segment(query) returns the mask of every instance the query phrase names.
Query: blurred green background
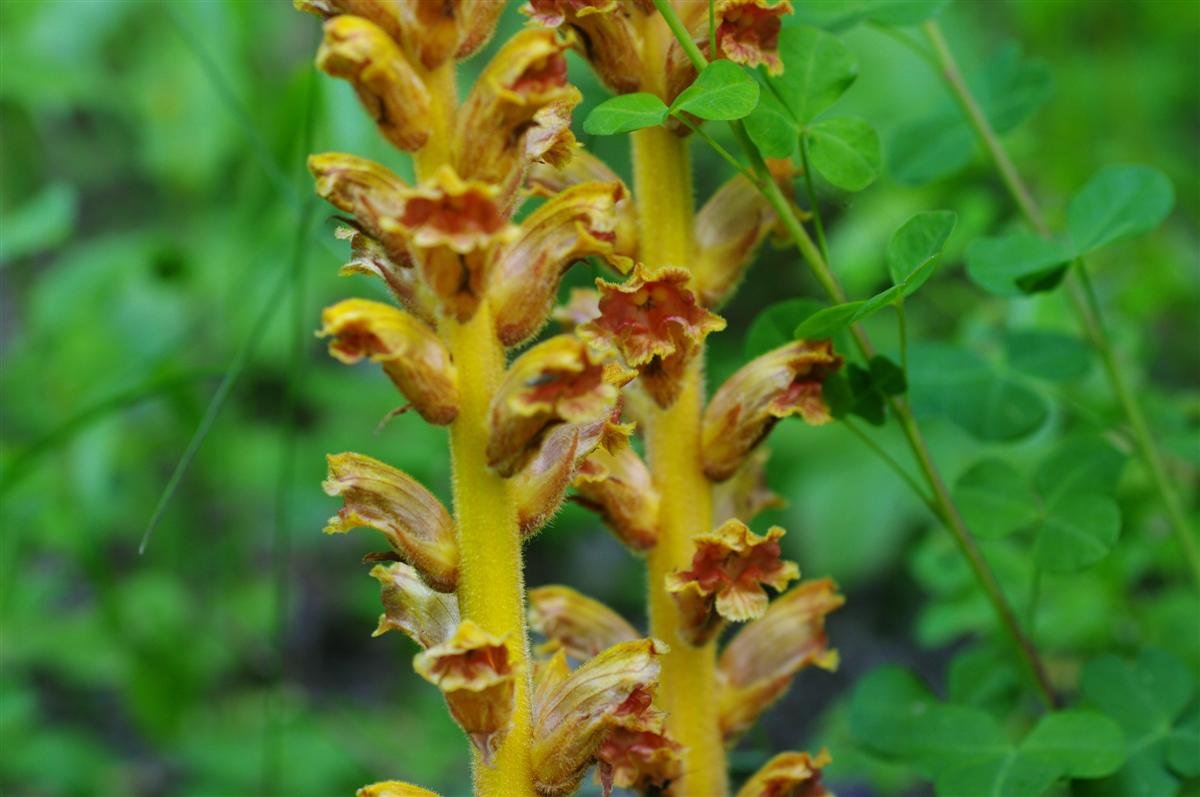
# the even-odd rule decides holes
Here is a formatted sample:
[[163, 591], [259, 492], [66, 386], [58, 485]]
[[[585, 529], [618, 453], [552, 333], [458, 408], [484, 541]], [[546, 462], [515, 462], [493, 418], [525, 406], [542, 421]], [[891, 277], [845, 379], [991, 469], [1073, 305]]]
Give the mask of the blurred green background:
[[[346, 296], [380, 296], [377, 284], [335, 276], [346, 247], [333, 239], [330, 209], [313, 200], [304, 153], [333, 149], [371, 156], [405, 173], [405, 159], [385, 146], [345, 85], [311, 69], [320, 23], [282, 2], [6, 2], [0, 3], [0, 392], [0, 513], [0, 794], [13, 795], [319, 796], [345, 794], [370, 781], [396, 776], [458, 795], [467, 793], [466, 746], [435, 691], [411, 672], [414, 645], [397, 634], [371, 640], [379, 592], [358, 559], [376, 546], [368, 533], [326, 538], [319, 531], [337, 503], [321, 494], [325, 452], [360, 450], [410, 471], [449, 501], [444, 433], [409, 413], [379, 425], [399, 398], [377, 369], [338, 367], [312, 336], [321, 306]], [[1005, 140], [1051, 217], [1060, 218], [1066, 198], [1102, 164], [1138, 160], [1167, 171], [1177, 188], [1176, 210], [1157, 234], [1108, 249], [1092, 265], [1112, 329], [1194, 513], [1200, 408], [1200, 244], [1196, 222], [1200, 208], [1200, 4], [1193, 2], [957, 2], [941, 18], [952, 46], [968, 71], [1014, 42], [1048, 69], [1054, 88], [1040, 111]], [[743, 771], [784, 747], [829, 745], [836, 760], [829, 779], [842, 796], [922, 792], [903, 775], [858, 755], [845, 732], [844, 698], [862, 672], [883, 661], [907, 663], [938, 685], [965, 638], [988, 638], [990, 611], [969, 584], [946, 536], [878, 460], [839, 424], [817, 430], [787, 422], [772, 437], [771, 484], [790, 504], [757, 522], [784, 524], [788, 551], [807, 576], [834, 575], [849, 601], [829, 625], [844, 665], [836, 676], [809, 670], [734, 756]], [[889, 173], [860, 196], [826, 196], [833, 261], [853, 295], [865, 295], [883, 281], [882, 249], [892, 231], [916, 210], [954, 208], [961, 218], [945, 266], [909, 309], [915, 339], [961, 342], [994, 359], [1008, 330], [1035, 327], [1075, 331], [1061, 295], [1001, 302], [966, 280], [960, 256], [969, 239], [1008, 225], [1014, 211], [988, 165], [978, 153], [964, 169], [914, 188]], [[1142, 468], [1130, 462], [1117, 491], [1125, 521], [1117, 550], [1095, 570], [1044, 580], [1035, 635], [1064, 683], [1092, 653], [1158, 645], [1200, 664], [1200, 615]], [[589, 515], [571, 506], [528, 547], [528, 583], [566, 582], [641, 621], [642, 567]], [[902, 41], [867, 26], [846, 32], [862, 72], [840, 107], [869, 118], [882, 132], [886, 162], [905, 125], [948, 103], [937, 77]], [[1013, 442], [983, 442], [937, 416], [926, 423], [948, 478], [991, 451], [1033, 464], [1065, 439], [1105, 431], [1117, 418], [1098, 365], [1072, 384], [1034, 383], [1050, 412], [1035, 433]], [[785, 297], [816, 294], [791, 252], [766, 251], [726, 314], [730, 330], [713, 337], [710, 383], [716, 385], [742, 361], [743, 334], [759, 308]], [[143, 556], [137, 546], [170, 475], [231, 366], [238, 377]], [[1028, 567], [1013, 544], [986, 549], [1019, 608], [1029, 599]], [[695, 145], [701, 200], [728, 174], [722, 161]], [[626, 140], [582, 140], [627, 173]], [[577, 60], [571, 72], [588, 97], [576, 120], [605, 94]], [[462, 69], [464, 86], [496, 45]], [[579, 265], [566, 283], [585, 284], [595, 275]], [[872, 332], [894, 346], [890, 318]], [[507, 31], [522, 23], [514, 5], [503, 21]]]

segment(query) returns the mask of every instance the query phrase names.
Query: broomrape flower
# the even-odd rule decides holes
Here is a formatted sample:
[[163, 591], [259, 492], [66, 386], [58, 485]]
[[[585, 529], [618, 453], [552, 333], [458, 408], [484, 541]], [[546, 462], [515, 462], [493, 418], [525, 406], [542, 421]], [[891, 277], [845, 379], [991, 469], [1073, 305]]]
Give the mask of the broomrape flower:
[[356, 791], [356, 797], [440, 797], [435, 792], [401, 781], [389, 780], [362, 787]]
[[776, 755], [748, 780], [737, 793], [736, 797], [834, 797], [821, 783], [821, 768], [828, 765], [831, 759], [827, 751], [823, 750], [814, 758], [805, 752], [787, 752]]

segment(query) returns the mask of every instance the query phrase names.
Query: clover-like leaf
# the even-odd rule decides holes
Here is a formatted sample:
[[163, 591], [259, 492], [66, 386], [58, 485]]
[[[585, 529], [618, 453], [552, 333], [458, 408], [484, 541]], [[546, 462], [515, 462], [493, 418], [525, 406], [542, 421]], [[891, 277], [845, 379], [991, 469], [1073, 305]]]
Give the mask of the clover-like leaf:
[[1019, 232], [997, 237], [982, 237], [971, 242], [966, 251], [967, 272], [972, 281], [988, 292], [1003, 296], [1017, 296], [1050, 289], [1057, 286], [1065, 272], [1067, 264], [1073, 259], [1073, 251], [1066, 243], [1047, 239], [1028, 233]]
[[1095, 493], [1066, 493], [1046, 507], [1044, 521], [1034, 546], [1034, 562], [1048, 572], [1071, 572], [1085, 568], [1103, 559], [1113, 547], [1119, 534], [1121, 521], [1120, 509], [1110, 497]]
[[822, 309], [821, 304], [816, 300], [805, 298], [783, 300], [768, 306], [756, 315], [746, 334], [743, 351], [748, 360], [786, 344], [794, 338], [793, 332], [798, 321]]
[[792, 114], [761, 76], [757, 76], [759, 81], [760, 91], [757, 104], [749, 115], [743, 121], [747, 134], [765, 157], [772, 158], [790, 158], [795, 152], [799, 138], [799, 125]]
[[894, 284], [903, 286], [902, 295], [907, 296], [916, 291], [932, 274], [943, 252], [946, 242], [953, 231], [958, 217], [953, 211], [939, 210], [918, 213], [905, 222], [893, 235], [887, 246], [885, 256], [890, 275]]
[[583, 128], [586, 133], [594, 135], [610, 135], [633, 131], [662, 124], [667, 117], [669, 109], [657, 96], [644, 92], [639, 92], [612, 97], [593, 108], [584, 121]]
[[1007, 463], [997, 459], [985, 459], [972, 466], [955, 483], [953, 497], [972, 533], [985, 538], [1001, 537], [1036, 523], [1040, 516], [1037, 500], [1026, 479]]
[[799, 123], [806, 124], [836, 101], [854, 81], [858, 73], [857, 61], [850, 49], [835, 36], [817, 28], [805, 26], [786, 27], [780, 34], [778, 49], [784, 64], [784, 73], [773, 80], [785, 104]]
[[1046, 501], [1054, 501], [1067, 493], [1086, 493], [1111, 495], [1115, 490], [1128, 457], [1100, 437], [1082, 437], [1063, 442], [1038, 465], [1034, 480], [1036, 488]]
[[759, 100], [760, 86], [747, 72], [732, 61], [722, 59], [709, 63], [690, 86], [680, 93], [669, 109], [673, 113], [685, 112], [706, 120], [725, 121], [741, 119], [752, 112]]
[[1088, 346], [1076, 336], [1045, 330], [1019, 330], [1008, 334], [1004, 339], [1005, 355], [1009, 366], [1020, 372], [1054, 382], [1065, 382], [1084, 377], [1090, 369], [1092, 353]]
[[1146, 232], [1158, 226], [1170, 212], [1174, 202], [1174, 189], [1169, 179], [1159, 170], [1143, 165], [1111, 165], [1102, 169], [1070, 199], [1067, 211], [1067, 227], [1078, 254], [1083, 255], [1114, 241]]
[[847, 191], [859, 191], [865, 189], [879, 176], [881, 167], [881, 153], [878, 133], [868, 122], [857, 117], [844, 116], [827, 119], [814, 123], [805, 130], [810, 165], [830, 184]]

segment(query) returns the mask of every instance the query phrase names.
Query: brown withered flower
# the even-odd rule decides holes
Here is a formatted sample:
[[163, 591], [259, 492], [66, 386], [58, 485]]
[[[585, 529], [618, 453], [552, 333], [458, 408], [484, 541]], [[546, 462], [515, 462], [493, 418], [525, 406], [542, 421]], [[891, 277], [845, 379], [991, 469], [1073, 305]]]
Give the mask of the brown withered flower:
[[695, 296], [687, 286], [690, 275], [686, 269], [670, 266], [651, 271], [639, 263], [630, 278], [620, 285], [596, 279], [600, 293], [600, 317], [580, 328], [580, 335], [599, 338], [615, 346], [629, 365], [637, 369], [641, 385], [660, 407], [669, 407], [679, 395], [685, 371], [708, 334], [725, 328], [725, 320], [697, 304]]
[[600, 79], [616, 93], [628, 93], [638, 91], [643, 81], [642, 38], [639, 29], [645, 20], [647, 8], [624, 0], [531, 0], [523, 10], [537, 23], [550, 27], [565, 27], [575, 32], [576, 45], [582, 55], [590, 61]]
[[795, 674], [805, 666], [813, 665], [829, 670], [836, 669], [838, 659], [836, 651], [829, 649], [824, 617], [844, 604], [844, 599], [831, 579], [825, 578], [801, 583], [773, 602], [762, 617], [746, 625], [725, 646], [718, 663], [718, 699], [721, 730], [727, 740], [733, 740], [750, 728], [761, 713], [785, 692]]
[[344, 453], [328, 455], [328, 476], [322, 485], [327, 495], [343, 497], [343, 508], [327, 522], [325, 533], [342, 533], [358, 527], [371, 527], [384, 534], [396, 554], [416, 568], [429, 585], [442, 592], [453, 592], [457, 583], [459, 556], [453, 520], [439, 500], [409, 475], [398, 469], [363, 454]]
[[317, 54], [316, 66], [332, 76], [345, 79], [353, 86], [362, 104], [381, 132], [392, 144], [403, 150], [414, 151], [423, 147], [431, 134], [429, 122], [431, 100], [427, 87], [407, 60], [394, 40], [378, 25], [361, 17], [347, 15], [330, 18], [324, 25], [324, 37]]
[[730, 519], [713, 531], [694, 537], [695, 551], [690, 569], [670, 574], [665, 587], [675, 600], [681, 615], [681, 635], [695, 645], [704, 644], [717, 633], [726, 621], [742, 622], [763, 616], [769, 601], [764, 585], [780, 591], [800, 575], [795, 562], [782, 560], [778, 539], [786, 533], [778, 526], [770, 528], [765, 536], [756, 535], [740, 520]]
[[660, 659], [667, 647], [655, 639], [640, 639], [614, 645], [570, 672], [562, 650], [543, 667], [533, 698], [533, 743], [531, 754], [535, 785], [543, 797], [560, 797], [575, 791], [606, 734], [622, 716], [646, 711], [650, 705], [660, 669]]
[[774, 228], [778, 217], [758, 189], [745, 176], [737, 175], [718, 188], [696, 215], [694, 225], [697, 259], [693, 269], [696, 293], [705, 307], [718, 308], [736, 289], [761, 244]]
[[759, 356], [741, 368], [716, 391], [705, 410], [702, 422], [702, 452], [704, 473], [712, 480], [725, 480], [735, 473], [750, 453], [767, 435], [780, 419], [798, 414], [810, 425], [819, 425], [832, 420], [822, 394], [823, 379], [841, 367], [842, 358], [833, 353], [831, 341], [800, 341], [790, 343]]
[[450, 639], [416, 655], [413, 668], [423, 677], [441, 690], [453, 718], [464, 729], [486, 765], [491, 759], [508, 730], [513, 708], [517, 672], [510, 662], [508, 649], [504, 639], [484, 631], [471, 620], [463, 620]]
[[380, 582], [384, 611], [372, 636], [378, 636], [393, 630], [400, 630], [424, 648], [429, 648], [445, 642], [454, 632], [461, 620], [457, 597], [452, 593], [437, 592], [426, 585], [414, 568], [403, 562], [393, 562], [387, 565], [379, 564], [372, 568], [370, 575]]
[[683, 771], [682, 746], [668, 735], [661, 719], [651, 723], [638, 717], [618, 718], [606, 734], [597, 751], [597, 776], [607, 797], [614, 786], [643, 793], [666, 793], [671, 783], [680, 778]]
[[638, 639], [639, 635], [631, 625], [606, 605], [564, 585], [549, 585], [531, 589], [528, 594], [529, 607], [528, 612], [530, 628], [549, 639], [548, 649], [562, 649], [569, 657], [582, 662], [617, 644]]
[[426, 421], [443, 426], [453, 421], [457, 413], [458, 396], [456, 371], [444, 343], [424, 322], [388, 304], [361, 299], [349, 299], [330, 306], [323, 311], [320, 337], [330, 337], [329, 352], [342, 363], [352, 364], [367, 358], [382, 365], [384, 371]]
[[399, 264], [412, 262], [408, 247], [408, 233], [392, 221], [402, 213], [404, 197], [409, 188], [404, 181], [384, 166], [368, 159], [345, 153], [329, 152], [309, 156], [307, 166], [314, 177], [317, 194], [340, 210], [353, 216], [360, 230], [380, 243], [390, 259]]
[[833, 797], [832, 793], [821, 783], [821, 768], [830, 764], [831, 758], [826, 750], [822, 750], [817, 756], [813, 757], [806, 752], [784, 752], [773, 757], [748, 780], [737, 793], [736, 797]]
[[514, 361], [496, 392], [490, 409], [490, 434], [486, 454], [488, 463], [502, 475], [511, 476], [536, 454], [541, 435], [556, 423], [586, 423], [607, 419], [619, 398], [620, 387], [632, 379], [635, 374], [594, 353], [583, 340], [569, 335], [558, 335], [535, 345]]
[[351, 226], [341, 226], [335, 232], [336, 238], [350, 241], [351, 257], [339, 270], [340, 277], [358, 274], [377, 277], [382, 280], [392, 295], [403, 308], [436, 329], [438, 303], [437, 298], [423, 281], [407, 255], [400, 261], [393, 260], [381, 244], [367, 234]]
[[625, 195], [621, 183], [602, 183], [590, 182], [573, 186], [558, 193], [535, 210], [521, 223], [517, 237], [497, 253], [488, 273], [488, 301], [492, 309], [499, 338], [507, 346], [519, 345], [536, 334], [550, 313], [560, 279], [567, 268], [582, 258], [597, 255], [618, 263], [612, 257], [612, 242], [615, 238], [615, 205]]

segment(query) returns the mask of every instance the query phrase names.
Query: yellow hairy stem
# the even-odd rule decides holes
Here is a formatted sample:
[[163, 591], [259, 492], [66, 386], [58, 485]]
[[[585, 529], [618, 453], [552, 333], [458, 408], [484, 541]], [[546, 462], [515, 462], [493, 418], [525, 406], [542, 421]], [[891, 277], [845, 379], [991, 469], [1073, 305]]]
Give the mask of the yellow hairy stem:
[[[517, 672], [512, 722], [489, 766], [475, 754], [474, 772], [475, 794], [481, 797], [535, 797], [530, 756], [531, 724], [529, 646], [525, 617], [522, 547], [515, 506], [506, 481], [488, 467], [485, 456], [489, 434], [489, 404], [505, 372], [505, 352], [495, 333], [487, 302], [482, 302], [472, 317], [463, 323], [444, 317], [438, 328], [453, 357], [459, 377], [459, 411], [450, 429], [454, 508], [460, 557], [457, 593], [463, 618], [472, 620], [484, 630], [505, 638], [512, 666]], [[433, 98], [431, 113], [433, 132], [427, 145], [413, 155], [418, 180], [428, 178], [442, 165], [451, 163], [456, 91], [452, 62], [427, 74]]]
[[[716, 696], [716, 641], [698, 648], [679, 637], [679, 615], [673, 599], [665, 590], [666, 575], [689, 566], [693, 551], [692, 536], [712, 528], [711, 486], [700, 468], [700, 421], [704, 401], [703, 350], [699, 351], [687, 372], [682, 392], [671, 408], [657, 411], [647, 426], [647, 453], [656, 486], [661, 493], [659, 541], [648, 553], [648, 598], [651, 635], [668, 643], [671, 651], [663, 657], [659, 694], [671, 734], [685, 747], [683, 776], [672, 792], [679, 797], [722, 797], [727, 791], [725, 753], [718, 724]], [[633, 132], [633, 157], [639, 236], [639, 258], [650, 267], [669, 265], [690, 267], [693, 261], [693, 196], [687, 141], [660, 127]]]

